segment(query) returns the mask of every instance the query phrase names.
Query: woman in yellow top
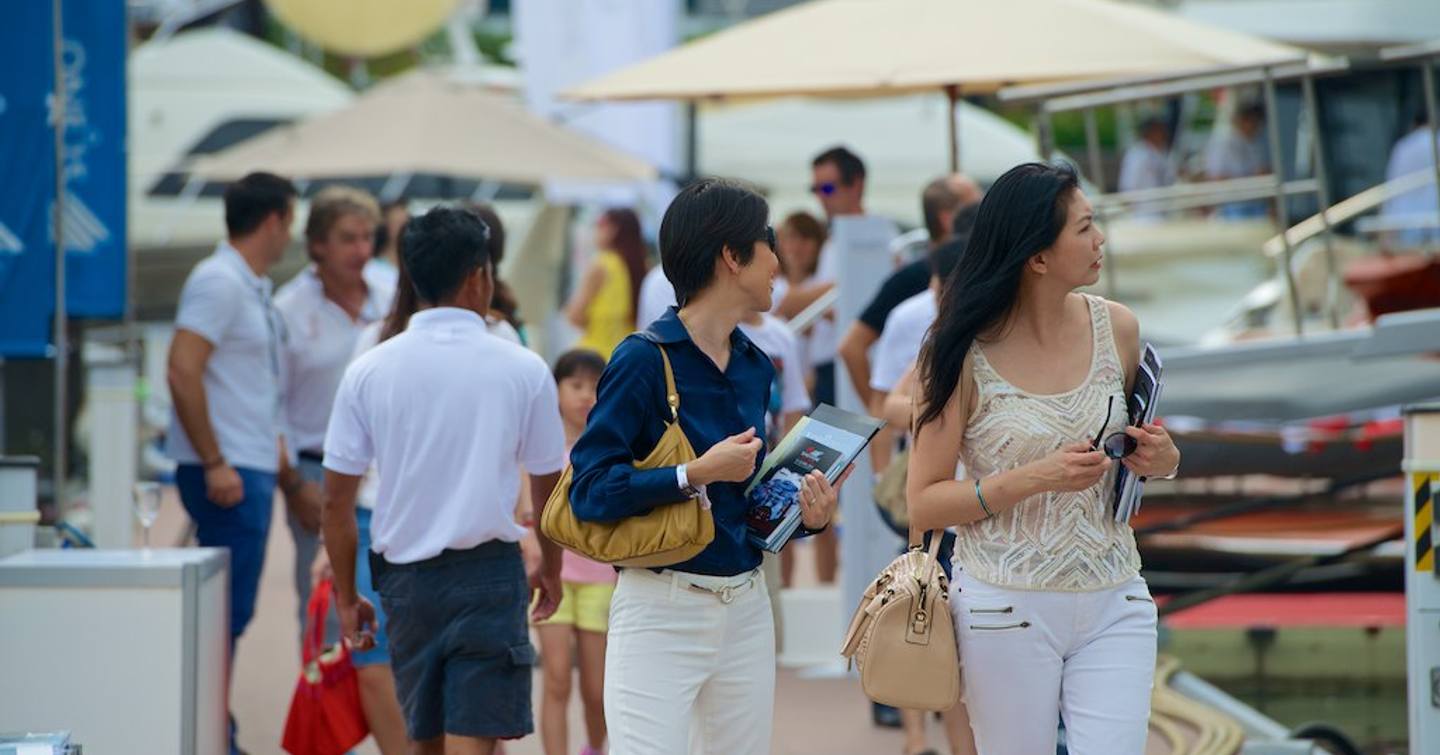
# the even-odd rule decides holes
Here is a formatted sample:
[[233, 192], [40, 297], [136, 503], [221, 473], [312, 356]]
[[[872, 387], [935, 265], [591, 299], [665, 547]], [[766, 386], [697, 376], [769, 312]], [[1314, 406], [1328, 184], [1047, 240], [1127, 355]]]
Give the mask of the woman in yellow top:
[[636, 329], [635, 316], [641, 283], [647, 271], [647, 253], [637, 215], [629, 209], [612, 209], [605, 212], [596, 223], [595, 229], [598, 252], [567, 305], [566, 312], [568, 320], [583, 333], [576, 347], [593, 350], [608, 359], [614, 348]]

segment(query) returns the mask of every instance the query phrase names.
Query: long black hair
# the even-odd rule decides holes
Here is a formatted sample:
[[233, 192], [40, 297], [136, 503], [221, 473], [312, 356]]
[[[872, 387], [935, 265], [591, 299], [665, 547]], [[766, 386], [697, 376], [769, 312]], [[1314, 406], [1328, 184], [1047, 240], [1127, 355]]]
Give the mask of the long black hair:
[[921, 381], [922, 408], [915, 422], [915, 431], [940, 417], [959, 384], [964, 360], [976, 338], [1007, 318], [1016, 304], [1023, 270], [1028, 260], [1054, 244], [1068, 218], [1068, 201], [1079, 184], [1075, 169], [1067, 164], [1024, 163], [1009, 170], [992, 185], [983, 198], [965, 251], [943, 287], [936, 319], [922, 349], [916, 371]]

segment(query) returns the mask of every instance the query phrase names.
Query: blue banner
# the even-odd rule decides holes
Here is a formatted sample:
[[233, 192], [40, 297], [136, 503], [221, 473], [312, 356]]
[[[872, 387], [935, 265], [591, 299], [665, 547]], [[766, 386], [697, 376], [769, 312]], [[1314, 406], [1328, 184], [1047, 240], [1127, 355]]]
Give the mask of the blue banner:
[[[127, 296], [125, 128], [126, 124], [125, 73], [127, 38], [124, 2], [68, 0], [63, 7], [63, 66], [66, 98], [62, 171], [66, 182], [61, 225], [66, 252], [67, 312], [79, 318], [118, 318], [124, 316]], [[6, 22], [0, 25], [0, 49], [6, 50], [6, 66], [0, 66], [0, 282], [0, 357], [43, 357], [48, 352], [54, 309], [54, 235], [51, 230], [55, 185], [54, 97], [55, 65], [51, 3], [32, 0], [6, 8]]]

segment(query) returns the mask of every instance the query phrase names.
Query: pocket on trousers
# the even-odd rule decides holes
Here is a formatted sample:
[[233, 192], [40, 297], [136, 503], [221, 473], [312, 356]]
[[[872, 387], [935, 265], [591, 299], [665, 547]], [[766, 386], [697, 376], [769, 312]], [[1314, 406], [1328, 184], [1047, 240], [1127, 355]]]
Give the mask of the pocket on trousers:
[[508, 650], [508, 660], [513, 667], [522, 668], [533, 668], [536, 664], [537, 658], [537, 654], [534, 646], [527, 641], [525, 644], [511, 646]]

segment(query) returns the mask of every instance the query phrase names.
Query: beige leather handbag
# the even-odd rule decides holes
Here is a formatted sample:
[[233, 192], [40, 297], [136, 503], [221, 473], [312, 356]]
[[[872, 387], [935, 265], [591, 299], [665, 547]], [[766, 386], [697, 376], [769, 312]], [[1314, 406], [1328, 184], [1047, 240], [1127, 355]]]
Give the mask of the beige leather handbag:
[[937, 561], [942, 532], [933, 532], [928, 552], [915, 546], [887, 566], [866, 590], [844, 639], [841, 654], [858, 665], [863, 690], [871, 700], [903, 709], [946, 711], [959, 700], [960, 669], [955, 630], [949, 601], [948, 582]]

